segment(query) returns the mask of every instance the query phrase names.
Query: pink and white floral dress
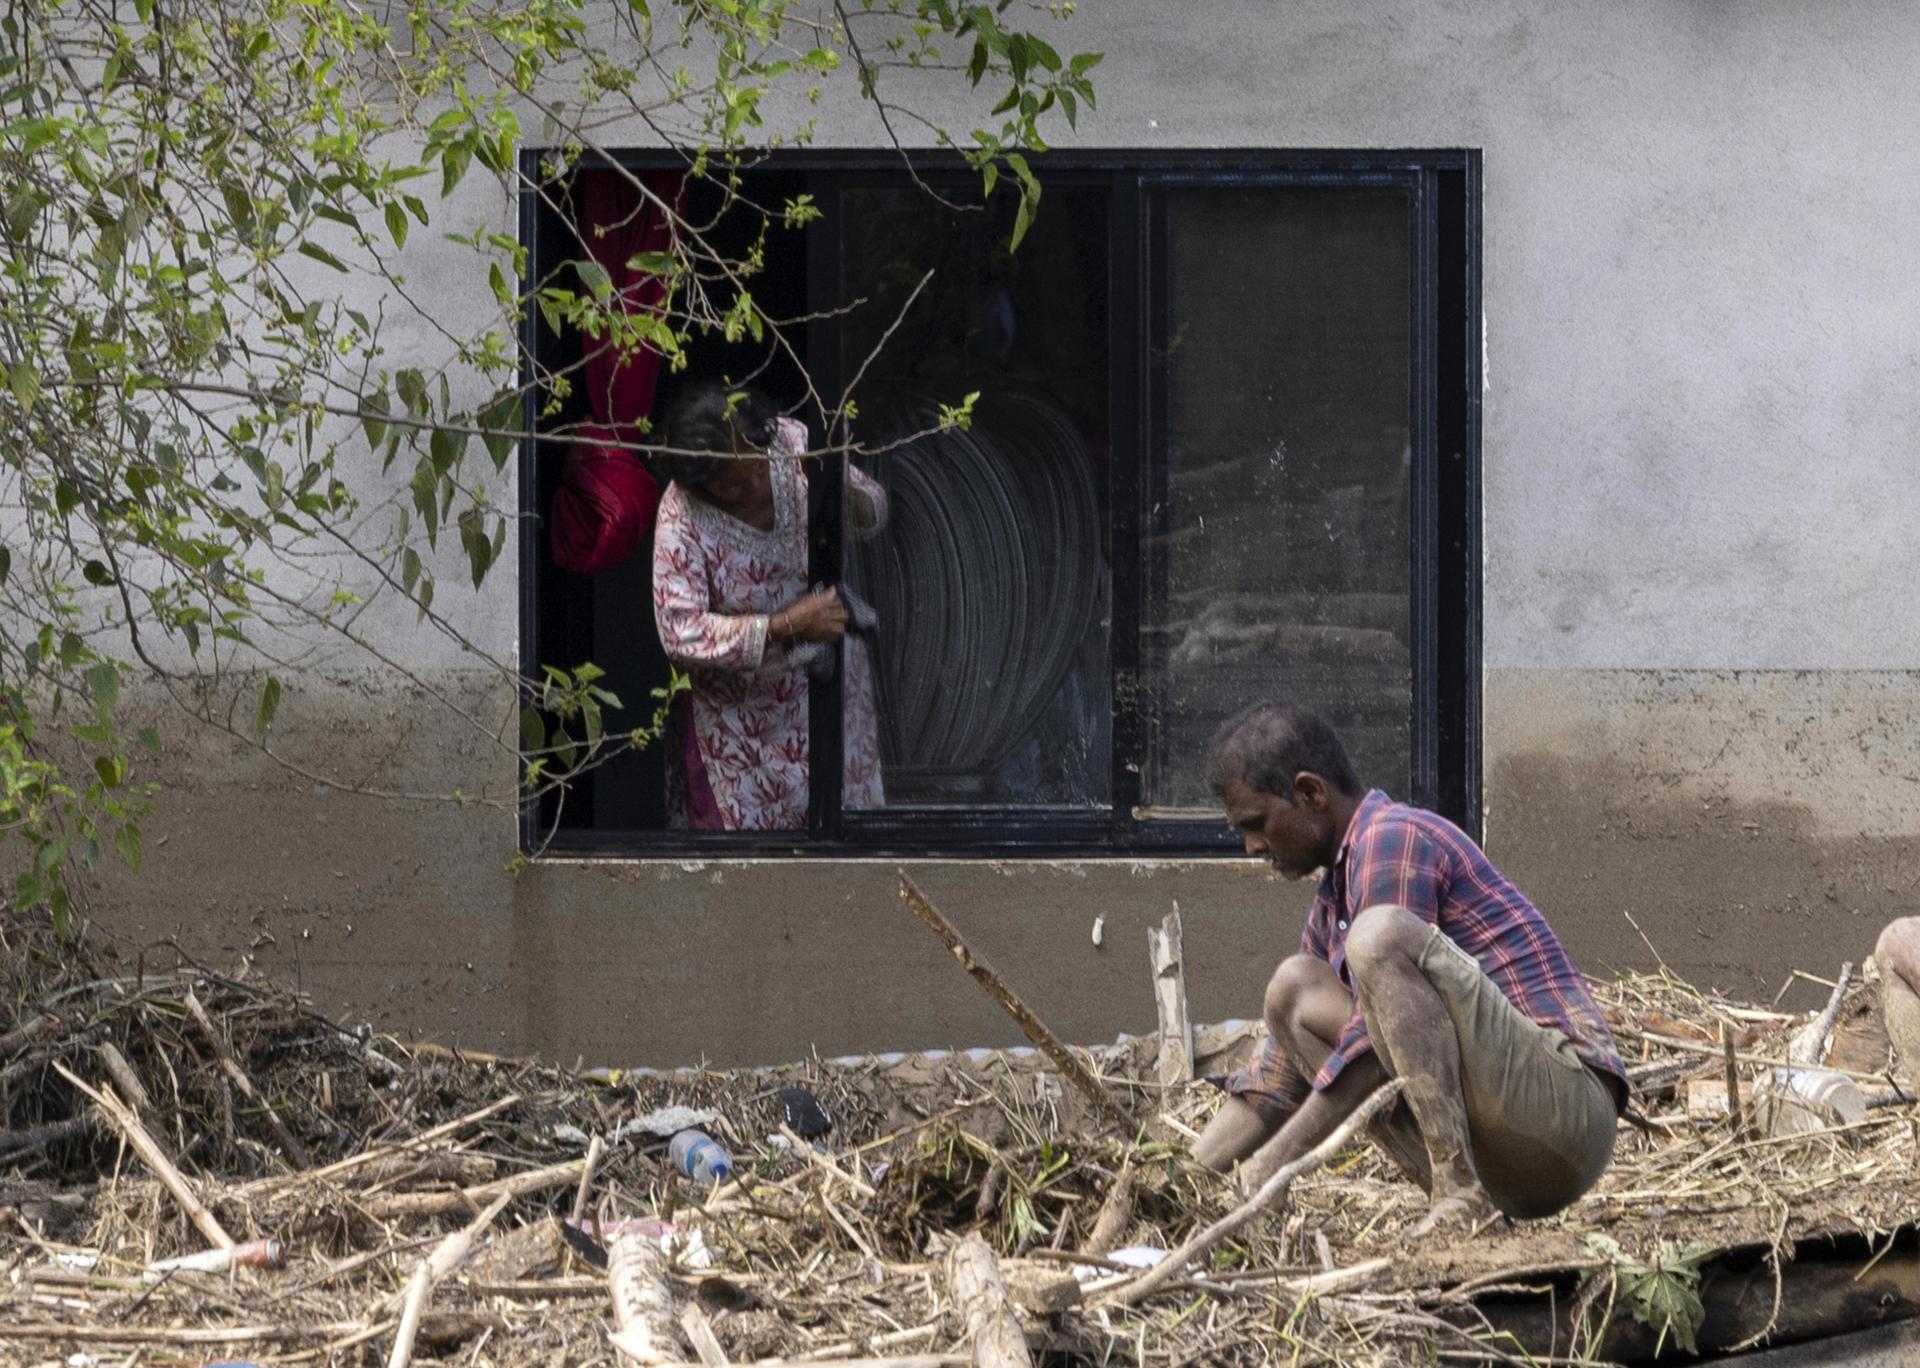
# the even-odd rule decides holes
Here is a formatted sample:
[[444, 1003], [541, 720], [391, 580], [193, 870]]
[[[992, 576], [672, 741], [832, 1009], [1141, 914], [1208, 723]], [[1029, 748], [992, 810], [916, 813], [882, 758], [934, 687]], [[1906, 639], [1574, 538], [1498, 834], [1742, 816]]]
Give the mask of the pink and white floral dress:
[[[662, 498], [654, 533], [653, 612], [666, 655], [691, 678], [684, 745], [669, 756], [671, 806], [675, 823], [743, 831], [805, 828], [809, 801], [809, 661], [827, 647], [769, 640], [769, 617], [808, 591], [807, 481], [798, 459], [776, 459], [769, 462], [776, 524], [764, 532], [726, 513], [674, 483]], [[883, 801], [871, 661], [865, 643], [850, 634], [844, 649], [843, 802], [846, 807], [878, 807]], [[792, 457], [806, 450], [807, 429], [794, 419], [780, 419], [772, 451]], [[886, 495], [870, 478], [850, 468], [849, 479], [873, 504], [873, 531], [886, 522]]]

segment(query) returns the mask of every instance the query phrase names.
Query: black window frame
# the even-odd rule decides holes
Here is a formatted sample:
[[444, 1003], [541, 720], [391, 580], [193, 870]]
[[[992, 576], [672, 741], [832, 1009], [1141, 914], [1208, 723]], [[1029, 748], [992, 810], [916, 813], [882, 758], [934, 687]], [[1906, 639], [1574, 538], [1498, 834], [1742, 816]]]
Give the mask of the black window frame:
[[[521, 851], [565, 858], [769, 857], [1204, 856], [1240, 854], [1240, 840], [1218, 817], [1152, 816], [1140, 807], [1148, 718], [1140, 651], [1146, 501], [1159, 412], [1149, 346], [1164, 273], [1150, 268], [1164, 235], [1154, 210], [1181, 187], [1397, 186], [1409, 192], [1413, 279], [1410, 520], [1412, 687], [1408, 801], [1440, 811], [1478, 840], [1481, 826], [1482, 569], [1481, 564], [1481, 155], [1473, 149], [1373, 151], [1049, 151], [1032, 160], [1044, 183], [1108, 188], [1110, 495], [1112, 773], [1108, 808], [911, 806], [850, 813], [841, 809], [839, 689], [812, 689], [811, 822], [806, 831], [698, 832], [670, 829], [544, 829], [540, 811], [522, 808]], [[538, 668], [541, 629], [538, 586], [545, 535], [537, 475], [542, 443], [527, 440], [518, 452], [520, 658]], [[898, 151], [784, 150], [759, 163], [768, 169], [804, 173], [820, 189], [910, 183]], [[841, 469], [829, 462], [819, 524], [810, 529], [815, 581], [839, 578]], [[841, 264], [838, 216], [830, 212], [808, 230], [809, 289], [817, 302]], [[815, 307], [806, 351], [822, 393], [836, 393], [840, 343], [829, 311]], [[520, 230], [535, 275], [559, 258], [545, 241], [537, 190], [521, 197]], [[915, 173], [933, 180], [964, 173], [956, 156], [930, 152], [909, 154]], [[633, 171], [683, 166], [671, 150], [635, 149], [617, 155]], [[544, 323], [530, 310], [521, 341], [531, 357]], [[541, 150], [527, 149], [521, 163], [529, 184], [537, 183]], [[538, 429], [531, 393], [523, 415], [528, 432]]]

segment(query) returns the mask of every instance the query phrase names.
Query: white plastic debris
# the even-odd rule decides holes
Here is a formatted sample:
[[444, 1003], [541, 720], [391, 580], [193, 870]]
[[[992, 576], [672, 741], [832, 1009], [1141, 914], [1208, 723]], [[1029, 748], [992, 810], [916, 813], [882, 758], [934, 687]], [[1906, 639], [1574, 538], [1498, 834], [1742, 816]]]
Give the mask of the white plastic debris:
[[712, 1268], [717, 1261], [714, 1252], [705, 1244], [701, 1231], [695, 1227], [676, 1240], [670, 1236], [666, 1246], [669, 1255], [676, 1255], [680, 1263], [688, 1269], [700, 1271]]
[[1095, 917], [1092, 927], [1091, 934], [1092, 944], [1097, 948], [1103, 946], [1104, 934], [1104, 926], [1105, 918], [1103, 914]]
[[632, 1135], [645, 1134], [668, 1139], [684, 1130], [702, 1128], [720, 1120], [718, 1111], [680, 1106], [666, 1106], [642, 1115], [621, 1125], [609, 1137], [609, 1143], [616, 1143]]
[[[1146, 1269], [1154, 1266], [1166, 1256], [1167, 1250], [1151, 1247], [1135, 1246], [1115, 1250], [1104, 1256], [1109, 1261], [1138, 1269]], [[1089, 1291], [1096, 1291], [1102, 1286], [1118, 1285], [1127, 1281], [1130, 1275], [1116, 1273], [1103, 1266], [1088, 1264], [1075, 1266], [1072, 1271], [1075, 1279], [1084, 1284], [1093, 1284]]]

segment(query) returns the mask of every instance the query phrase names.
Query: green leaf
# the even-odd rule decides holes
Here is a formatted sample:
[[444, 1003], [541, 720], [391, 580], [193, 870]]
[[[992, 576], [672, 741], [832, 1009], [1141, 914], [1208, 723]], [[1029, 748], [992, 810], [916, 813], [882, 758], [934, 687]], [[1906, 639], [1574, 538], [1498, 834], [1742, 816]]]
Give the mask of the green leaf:
[[9, 549], [4, 546], [0, 546], [0, 587], [4, 585], [10, 573], [11, 563], [11, 554]]
[[519, 722], [522, 748], [529, 752], [537, 751], [543, 748], [545, 740], [545, 726], [540, 713], [537, 709], [529, 707], [521, 710]]
[[471, 162], [471, 151], [465, 145], [451, 144], [442, 152], [443, 181], [441, 191], [442, 198], [450, 196], [462, 179]]
[[384, 213], [385, 223], [396, 248], [404, 248], [409, 228], [408, 218], [404, 210], [398, 203], [390, 202], [385, 206]]
[[103, 719], [111, 715], [117, 705], [120, 677], [118, 670], [112, 664], [102, 663], [88, 669], [85, 676], [96, 714]]
[[423, 373], [416, 368], [408, 367], [397, 371], [394, 376], [396, 391], [409, 412], [417, 415], [427, 413], [429, 406], [429, 400], [426, 382]]
[[430, 547], [437, 547], [437, 533], [439, 526], [438, 499], [438, 477], [430, 460], [421, 460], [416, 465], [410, 488], [413, 495], [413, 505], [419, 512], [429, 540]]
[[1017, 251], [1033, 220], [1036, 197], [1023, 190], [1019, 203], [1009, 245], [1009, 252]]
[[444, 476], [457, 466], [464, 454], [469, 435], [466, 431], [444, 428], [435, 428], [431, 433], [429, 445], [430, 455], [436, 474]]
[[384, 389], [362, 397], [360, 403], [362, 414], [362, 424], [370, 449], [378, 449], [384, 440], [388, 429], [384, 418], [390, 411], [390, 400]]
[[105, 786], [109, 789], [118, 788], [124, 780], [127, 767], [126, 759], [121, 756], [101, 756], [95, 758], [93, 764], [96, 772]]
[[103, 562], [97, 559], [90, 559], [83, 566], [83, 576], [87, 582], [98, 587], [109, 587], [117, 582], [109, 567]]
[[522, 426], [520, 393], [515, 389], [507, 389], [499, 392], [478, 414], [478, 424], [483, 430], [483, 440], [496, 471], [503, 469], [516, 444], [516, 439], [512, 434]]
[[117, 851], [129, 869], [138, 872], [143, 854], [141, 829], [136, 824], [128, 822], [120, 825], [115, 832], [114, 841]]
[[590, 259], [581, 259], [574, 263], [583, 284], [596, 298], [604, 299], [611, 295], [613, 287], [610, 275], [599, 263]]
[[468, 557], [474, 588], [479, 588], [492, 562], [493, 555], [492, 542], [486, 534], [484, 509], [473, 507], [461, 513], [458, 522], [462, 546]]
[[303, 240], [296, 250], [301, 254], [329, 266], [335, 270], [344, 273], [348, 271], [348, 267], [337, 257], [326, 249], [310, 241]]
[[277, 677], [269, 674], [262, 687], [256, 718], [256, 736], [263, 741], [279, 705], [281, 694], [281, 685]]
[[40, 379], [38, 371], [29, 361], [22, 359], [13, 365], [9, 374], [9, 387], [24, 411], [31, 411], [40, 396]]

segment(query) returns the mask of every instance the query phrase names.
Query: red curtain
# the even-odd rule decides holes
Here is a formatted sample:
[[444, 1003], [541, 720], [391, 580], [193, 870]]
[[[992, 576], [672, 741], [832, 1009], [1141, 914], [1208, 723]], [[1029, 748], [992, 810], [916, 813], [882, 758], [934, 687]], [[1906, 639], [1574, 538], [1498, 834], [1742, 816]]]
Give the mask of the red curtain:
[[[554, 495], [549, 518], [550, 543], [556, 564], [572, 573], [591, 574], [621, 563], [650, 536], [660, 494], [659, 485], [638, 455], [612, 444], [645, 440], [637, 425], [650, 413], [663, 360], [651, 346], [622, 355], [610, 342], [588, 339], [583, 378], [594, 418], [567, 453], [560, 487]], [[591, 256], [608, 274], [621, 304], [629, 313], [660, 310], [667, 294], [664, 277], [631, 270], [627, 263], [639, 254], [669, 250], [673, 227], [658, 203], [678, 206], [685, 178], [680, 172], [641, 172], [637, 177], [654, 198], [643, 197], [625, 174], [611, 171], [585, 171], [578, 177], [579, 230]]]

